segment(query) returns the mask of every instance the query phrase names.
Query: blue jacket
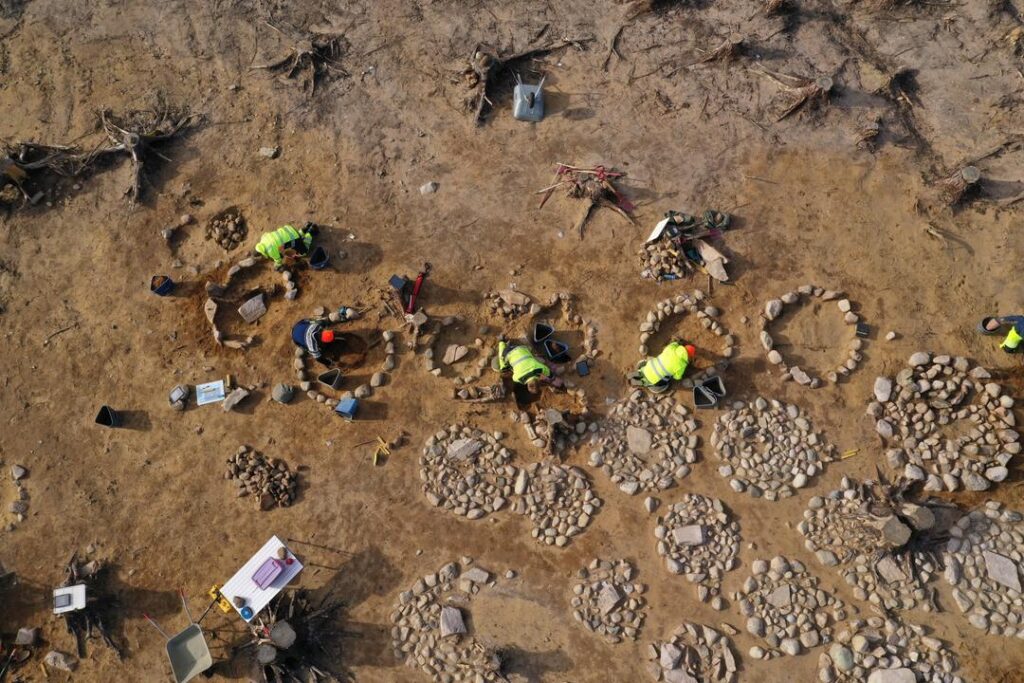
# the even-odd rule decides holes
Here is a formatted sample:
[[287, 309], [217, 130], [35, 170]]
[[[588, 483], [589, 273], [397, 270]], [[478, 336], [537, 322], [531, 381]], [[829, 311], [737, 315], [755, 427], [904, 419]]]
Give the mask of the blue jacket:
[[300, 347], [304, 348], [314, 359], [319, 359], [322, 354], [321, 347], [319, 342], [317, 336], [323, 329], [322, 325], [314, 320], [304, 319], [296, 323], [292, 329], [292, 338], [294, 343]]

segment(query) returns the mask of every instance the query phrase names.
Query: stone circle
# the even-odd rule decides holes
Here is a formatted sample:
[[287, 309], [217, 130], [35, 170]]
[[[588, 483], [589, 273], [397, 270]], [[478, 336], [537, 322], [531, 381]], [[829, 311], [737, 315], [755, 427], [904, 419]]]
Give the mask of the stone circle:
[[961, 518], [952, 528], [947, 547], [945, 578], [952, 587], [952, 595], [960, 611], [966, 615], [970, 624], [993, 635], [1014, 636], [1024, 639], [1024, 600], [1021, 588], [1021, 566], [1024, 559], [1024, 516], [1019, 512], [1006, 509], [997, 501], [989, 501], [980, 509], [973, 510]]
[[961, 679], [953, 673], [960, 668], [956, 656], [941, 640], [927, 635], [927, 629], [919, 625], [906, 623], [892, 618], [871, 617], [865, 620], [852, 620], [839, 630], [830, 648], [819, 656], [819, 680], [825, 683], [899, 683], [903, 681], [929, 681], [935, 683], [961, 683]]
[[439, 571], [419, 578], [410, 589], [402, 592], [390, 617], [392, 623], [391, 636], [395, 657], [410, 667], [420, 669], [435, 681], [470, 683], [500, 681], [506, 680], [500, 671], [500, 660], [495, 653], [485, 648], [468, 630], [465, 617], [473, 596], [485, 585], [493, 585], [496, 580], [489, 572], [478, 567], [470, 567], [471, 558], [462, 558], [462, 564], [452, 562], [441, 567]]
[[834, 459], [835, 448], [826, 442], [822, 436], [814, 431], [810, 420], [802, 416], [797, 406], [759, 397], [751, 403], [735, 402], [732, 409], [718, 417], [710, 442], [722, 464], [718, 469], [720, 475], [729, 479], [733, 490], [774, 501], [794, 495], [795, 490], [807, 486], [811, 478], [823, 471], [825, 464]]
[[842, 566], [839, 570], [845, 581], [853, 587], [854, 596], [860, 600], [866, 600], [887, 610], [908, 610], [920, 607], [923, 611], [934, 611], [935, 591], [927, 586], [937, 569], [924, 553], [916, 557], [913, 567], [908, 565], [909, 555], [896, 556], [877, 553], [882, 531], [867, 523], [867, 516], [864, 512], [872, 503], [856, 480], [844, 476], [840, 488], [823, 497], [816, 496], [811, 499], [797, 528], [805, 537], [805, 547], [815, 554], [819, 562], [826, 566]]
[[258, 509], [267, 510], [275, 506], [288, 507], [294, 502], [297, 494], [297, 474], [291, 471], [287, 463], [279, 459], [269, 459], [263, 454], [248, 446], [244, 445], [238, 448], [235, 454], [226, 459], [227, 467], [223, 478], [237, 482], [237, 497], [254, 496]]
[[584, 531], [602, 504], [585, 473], [577, 467], [561, 465], [551, 459], [531, 464], [517, 471], [513, 493], [517, 497], [511, 508], [514, 512], [528, 516], [534, 524], [531, 535], [541, 543], [563, 547], [575, 536]]
[[647, 587], [633, 580], [636, 573], [632, 564], [625, 560], [602, 560], [595, 557], [588, 567], [580, 569], [578, 574], [582, 581], [573, 586], [571, 602], [574, 618], [590, 631], [603, 635], [608, 642], [615, 644], [625, 639], [636, 640], [646, 615], [647, 606], [643, 594]]
[[504, 507], [513, 493], [518, 470], [510, 464], [513, 453], [492, 436], [472, 427], [455, 424], [428, 437], [420, 462], [424, 493], [432, 506], [444, 508], [472, 520], [481, 518]]
[[750, 654], [753, 659], [770, 659], [784, 654], [794, 656], [831, 640], [832, 624], [846, 617], [843, 602], [818, 587], [818, 579], [808, 573], [801, 562], [777, 556], [770, 561], [756, 560], [752, 563], [752, 575], [746, 579], [740, 592], [735, 595], [741, 615], [747, 618], [746, 629], [750, 634], [765, 641], [769, 649], [758, 646], [751, 648]]
[[634, 495], [640, 491], [655, 491], [669, 489], [678, 480], [687, 476], [698, 457], [696, 449], [700, 440], [696, 433], [698, 424], [687, 407], [674, 401], [669, 394], [655, 395], [641, 389], [635, 389], [628, 398], [613, 405], [599, 430], [596, 448], [590, 455], [590, 465], [601, 468], [625, 494]]
[[[922, 480], [926, 491], [955, 490], [961, 487], [974, 491], [986, 490], [994, 483], [1003, 481], [1009, 474], [1008, 463], [1021, 448], [1013, 412], [1014, 400], [1003, 393], [999, 385], [990, 381], [990, 373], [982, 367], [971, 368], [967, 358], [918, 352], [910, 357], [908, 367], [900, 371], [895, 378], [878, 377], [874, 387], [874, 400], [868, 405], [867, 414], [876, 420], [876, 431], [885, 441], [895, 444], [886, 454], [889, 465], [911, 480]], [[966, 420], [970, 428], [955, 437], [943, 435], [944, 430]]]
[[[695, 314], [700, 321], [701, 325], [723, 340], [723, 346], [719, 353], [723, 358], [715, 365], [699, 372], [689, 371], [680, 384], [687, 388], [727, 368], [729, 364], [729, 359], [735, 354], [735, 338], [719, 320], [721, 313], [719, 309], [709, 304], [703, 305], [706, 295], [702, 290], [697, 289], [690, 294], [682, 294], [659, 301], [653, 309], [647, 313], [644, 320], [640, 325], [640, 340], [639, 353], [641, 357], [647, 357], [650, 351], [648, 344], [649, 339], [660, 330], [663, 323], [672, 318], [690, 313]], [[660, 348], [653, 351], [658, 354]]]
[[737, 566], [736, 556], [739, 550], [740, 536], [738, 523], [731, 519], [721, 501], [696, 494], [685, 494], [680, 501], [670, 506], [664, 516], [658, 516], [654, 533], [657, 540], [657, 553], [663, 558], [669, 573], [682, 575], [690, 582], [699, 585], [698, 596], [703, 602], [711, 595], [718, 595], [723, 574]]
[[[328, 369], [315, 365], [307, 366], [308, 353], [301, 347], [294, 347], [293, 368], [301, 390], [306, 391], [307, 397], [333, 411], [339, 402], [339, 398], [335, 398], [324, 392], [325, 385], [317, 380], [317, 376]], [[395, 369], [396, 344], [394, 331], [386, 330], [381, 333], [385, 356], [379, 370], [371, 375], [369, 382], [360, 385], [349, 391], [341, 392], [340, 398], [350, 398], [363, 399], [373, 396], [379, 388], [391, 382], [391, 372]], [[341, 319], [337, 312], [328, 313], [324, 307], [319, 306], [314, 309], [310, 318], [337, 323]], [[310, 361], [314, 362], [310, 356]]]
[[737, 679], [738, 663], [729, 637], [706, 625], [685, 622], [673, 631], [671, 639], [652, 643], [648, 652], [649, 668], [654, 680], [669, 683], [685, 683], [689, 681], [700, 681], [706, 683], [734, 683]]
[[856, 305], [839, 292], [825, 289], [814, 285], [806, 284], [784, 294], [779, 298], [770, 300], [765, 304], [762, 314], [763, 325], [760, 335], [760, 341], [770, 363], [778, 368], [784, 380], [792, 380], [801, 385], [816, 388], [822, 385], [822, 379], [808, 370], [797, 366], [788, 366], [783, 355], [774, 346], [774, 341], [769, 331], [770, 323], [780, 317], [786, 305], [804, 305], [814, 297], [825, 301], [835, 301], [845, 323], [852, 326], [852, 337], [846, 350], [847, 358], [833, 370], [826, 373], [826, 378], [830, 383], [835, 383], [855, 370], [862, 360], [863, 339], [856, 335], [856, 324], [861, 321], [860, 316], [852, 310]]

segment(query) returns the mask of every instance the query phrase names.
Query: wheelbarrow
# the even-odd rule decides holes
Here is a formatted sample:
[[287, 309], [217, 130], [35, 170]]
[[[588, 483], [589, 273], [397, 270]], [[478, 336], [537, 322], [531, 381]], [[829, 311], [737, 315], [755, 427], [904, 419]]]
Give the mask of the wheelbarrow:
[[185, 683], [211, 667], [213, 662], [204, 634], [199, 624], [193, 621], [183, 590], [179, 589], [179, 596], [190, 623], [188, 627], [173, 636], [169, 636], [148, 614], [144, 614], [145, 619], [156, 628], [166, 640], [166, 651], [171, 667], [173, 676], [176, 683]]

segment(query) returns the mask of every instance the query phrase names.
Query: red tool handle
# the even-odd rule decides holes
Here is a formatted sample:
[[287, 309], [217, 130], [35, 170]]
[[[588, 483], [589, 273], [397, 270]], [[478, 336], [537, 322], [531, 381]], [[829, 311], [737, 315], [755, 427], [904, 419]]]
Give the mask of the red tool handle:
[[414, 283], [413, 289], [409, 299], [409, 302], [404, 313], [411, 314], [414, 312], [417, 298], [427, 274], [425, 271], [419, 273]]

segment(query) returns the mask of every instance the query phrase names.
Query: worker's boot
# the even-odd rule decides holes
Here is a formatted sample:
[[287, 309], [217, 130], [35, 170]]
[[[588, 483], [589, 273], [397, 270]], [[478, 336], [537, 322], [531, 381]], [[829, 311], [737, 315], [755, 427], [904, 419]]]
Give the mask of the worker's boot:
[[669, 391], [671, 386], [671, 382], [666, 381], [657, 384], [648, 386], [648, 390], [655, 394], [661, 394]]

